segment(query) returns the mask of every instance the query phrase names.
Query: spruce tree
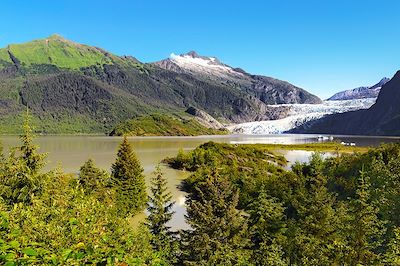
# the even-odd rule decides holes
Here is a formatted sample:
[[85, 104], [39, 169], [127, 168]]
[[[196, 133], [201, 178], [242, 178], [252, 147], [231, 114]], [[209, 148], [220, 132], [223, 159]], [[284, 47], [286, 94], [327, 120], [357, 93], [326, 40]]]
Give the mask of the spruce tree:
[[31, 117], [29, 113], [29, 109], [27, 107], [22, 130], [23, 128], [23, 133], [20, 137], [22, 144], [20, 148], [22, 162], [27, 166], [27, 170], [29, 170], [31, 174], [38, 174], [45, 164], [44, 159], [46, 158], [46, 154], [40, 154], [37, 152], [38, 146], [33, 143], [34, 136], [32, 127], [31, 126]]
[[38, 153], [38, 147], [33, 143], [34, 137], [30, 123], [30, 118], [29, 110], [27, 109], [24, 117], [23, 132], [20, 137], [22, 145], [16, 149], [12, 149], [7, 159], [2, 158], [2, 165], [0, 175], [0, 193], [2, 198], [10, 205], [21, 202], [26, 204], [30, 204], [33, 196], [41, 193], [47, 177], [49, 176], [40, 172], [45, 164], [44, 161], [46, 154], [42, 154]]
[[116, 193], [117, 206], [122, 215], [133, 215], [144, 209], [147, 201], [145, 179], [141, 165], [134, 152], [132, 146], [128, 141], [126, 135], [119, 147], [116, 160], [112, 167], [112, 178]]
[[250, 204], [248, 212], [250, 215], [250, 220], [249, 222], [253, 247], [252, 262], [256, 265], [287, 265], [288, 263], [284, 257], [282, 246], [286, 240], [284, 234], [286, 230], [286, 225], [284, 213], [285, 209], [282, 204], [275, 198], [270, 197], [263, 188], [258, 197], [254, 202]]
[[315, 153], [308, 164], [298, 164], [293, 167], [293, 171], [297, 174], [300, 183], [290, 200], [291, 213], [287, 231], [288, 240], [286, 249], [290, 255], [290, 260], [291, 264], [300, 264], [325, 265], [331, 263], [339, 263], [343, 258], [343, 253], [336, 249], [337, 244], [343, 243], [343, 238], [339, 233], [341, 222], [340, 218], [337, 214], [335, 206], [336, 198], [327, 190], [327, 179], [323, 172], [323, 166], [324, 162], [322, 158], [319, 154]]
[[384, 258], [385, 265], [400, 265], [400, 228], [395, 228], [393, 231], [393, 235], [389, 242], [387, 250], [385, 254], [385, 260]]
[[108, 176], [107, 172], [103, 170], [96, 167], [94, 161], [90, 159], [84, 163], [85, 164], [81, 166], [79, 174], [78, 179], [79, 184], [84, 188], [87, 193], [91, 193], [91, 192], [102, 188], [106, 186], [106, 181], [107, 183]]
[[370, 185], [369, 178], [362, 169], [358, 181], [358, 187], [356, 191], [356, 197], [352, 204], [352, 218], [351, 231], [349, 232], [350, 240], [350, 246], [351, 250], [349, 253], [349, 260], [348, 258], [349, 265], [353, 265], [370, 264], [379, 260], [378, 252], [377, 251], [380, 247], [382, 243], [382, 238], [385, 232], [384, 223], [378, 219], [378, 208], [373, 205], [370, 199]]
[[152, 236], [151, 242], [154, 250], [162, 253], [171, 260], [175, 260], [175, 253], [176, 249], [174, 246], [174, 233], [172, 232], [167, 224], [172, 218], [174, 213], [171, 209], [176, 202], [172, 202], [172, 194], [167, 191], [167, 181], [163, 175], [159, 166], [157, 166], [155, 174], [151, 181], [150, 195], [148, 200], [147, 209], [149, 214], [146, 223]]
[[249, 260], [250, 251], [248, 250], [249, 242], [247, 236], [247, 224], [245, 219], [241, 213], [237, 209], [239, 198], [238, 192], [226, 177], [213, 170], [209, 175], [204, 178], [205, 181], [198, 184], [194, 192], [189, 193], [187, 204], [187, 211], [186, 220], [191, 228], [183, 234], [183, 260], [185, 264], [192, 265], [236, 265], [241, 264], [245, 265]]

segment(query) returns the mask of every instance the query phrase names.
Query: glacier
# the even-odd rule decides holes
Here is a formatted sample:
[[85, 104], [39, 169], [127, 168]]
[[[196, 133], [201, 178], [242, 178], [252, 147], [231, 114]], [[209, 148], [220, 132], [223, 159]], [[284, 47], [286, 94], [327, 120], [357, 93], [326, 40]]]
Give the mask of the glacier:
[[260, 135], [267, 134], [280, 134], [302, 125], [307, 122], [318, 119], [330, 114], [346, 112], [369, 108], [376, 102], [376, 98], [367, 98], [363, 99], [343, 100], [330, 101], [328, 100], [320, 104], [290, 104], [268, 105], [272, 108], [288, 108], [288, 112], [286, 117], [278, 120], [258, 121], [229, 125], [225, 127], [232, 133], [249, 134], [256, 134]]

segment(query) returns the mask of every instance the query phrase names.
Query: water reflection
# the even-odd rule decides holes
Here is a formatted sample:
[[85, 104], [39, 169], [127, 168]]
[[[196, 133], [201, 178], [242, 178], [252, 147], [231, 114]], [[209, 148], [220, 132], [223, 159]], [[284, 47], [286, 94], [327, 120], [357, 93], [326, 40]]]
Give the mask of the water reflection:
[[[292, 165], [296, 163], [297, 162], [301, 163], [305, 163], [309, 161], [311, 157], [314, 152], [310, 151], [294, 150], [278, 150], [275, 152], [277, 152], [283, 155], [288, 161], [287, 166], [286, 164], [285, 169], [290, 170], [291, 170]], [[330, 157], [335, 156], [335, 153], [329, 152], [322, 152], [324, 153], [320, 153], [323, 158], [327, 158]]]

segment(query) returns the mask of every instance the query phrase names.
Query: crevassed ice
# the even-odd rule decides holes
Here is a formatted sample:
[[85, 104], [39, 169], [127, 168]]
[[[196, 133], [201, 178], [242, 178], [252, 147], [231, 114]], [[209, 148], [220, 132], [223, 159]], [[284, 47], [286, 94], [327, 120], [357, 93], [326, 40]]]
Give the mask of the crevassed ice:
[[348, 100], [336, 101], [325, 101], [321, 104], [293, 104], [271, 105], [269, 107], [278, 108], [284, 106], [289, 108], [288, 116], [285, 118], [276, 120], [260, 121], [237, 124], [228, 126], [228, 130], [235, 133], [252, 134], [279, 134], [302, 125], [307, 122], [318, 119], [330, 114], [352, 111], [363, 109], [367, 109], [375, 103], [376, 98], [369, 98], [365, 99]]

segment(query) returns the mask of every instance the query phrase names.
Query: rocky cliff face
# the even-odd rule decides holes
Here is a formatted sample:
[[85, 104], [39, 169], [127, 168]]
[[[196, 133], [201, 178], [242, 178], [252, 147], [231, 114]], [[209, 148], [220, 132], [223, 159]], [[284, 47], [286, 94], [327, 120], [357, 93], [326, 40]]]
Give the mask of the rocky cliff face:
[[223, 129], [225, 128], [224, 125], [211, 116], [205, 112], [197, 108], [193, 107], [189, 107], [186, 111], [186, 113], [187, 113], [195, 117], [195, 118], [199, 123], [208, 128], [217, 129]]
[[306, 124], [292, 131], [296, 133], [324, 133], [328, 134], [377, 135], [393, 135], [400, 136], [400, 71], [398, 71], [390, 81], [383, 85], [375, 104], [368, 109], [332, 115], [326, 117]]

